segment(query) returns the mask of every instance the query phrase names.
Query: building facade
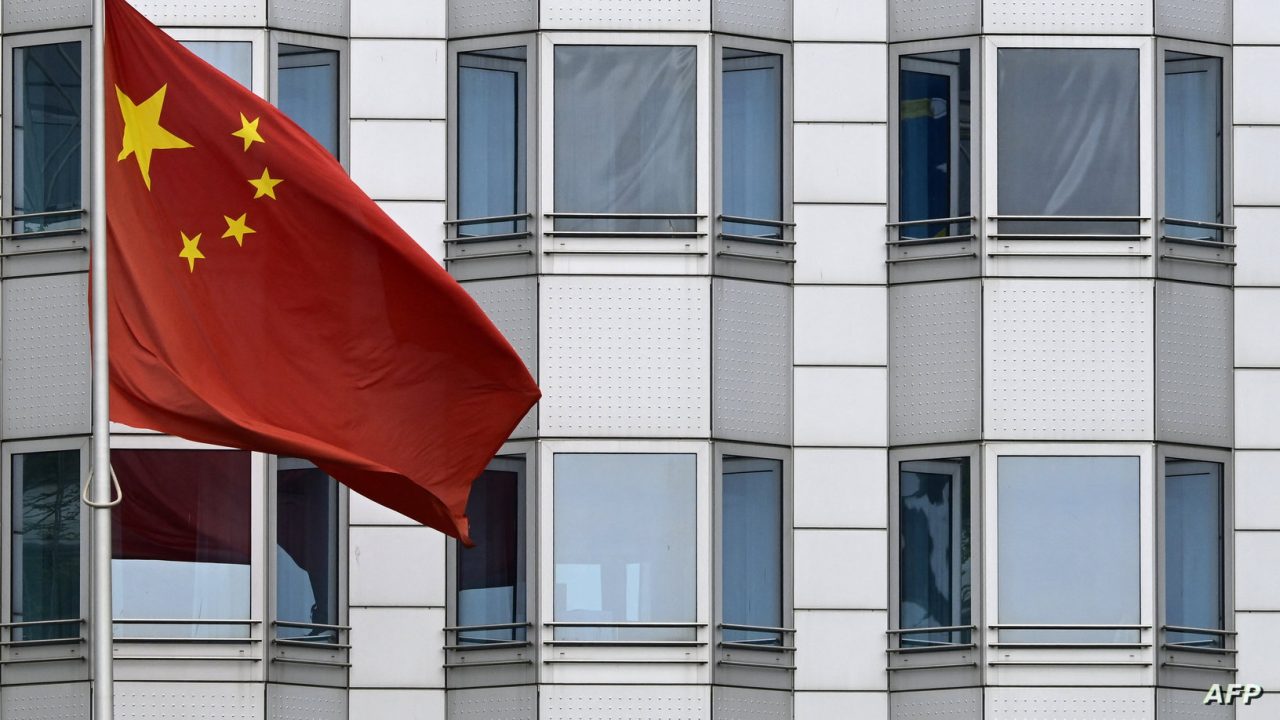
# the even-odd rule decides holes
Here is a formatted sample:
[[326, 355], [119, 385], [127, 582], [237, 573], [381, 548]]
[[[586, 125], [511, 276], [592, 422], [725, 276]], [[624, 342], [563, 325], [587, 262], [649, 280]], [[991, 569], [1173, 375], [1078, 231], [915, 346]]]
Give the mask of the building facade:
[[[336, 485], [305, 461], [211, 447], [115, 425], [112, 464], [122, 492], [112, 551], [117, 713], [122, 719], [768, 719], [1267, 718], [1280, 710], [1274, 695], [1226, 706], [1202, 702], [1212, 684], [1247, 683], [1280, 691], [1280, 421], [1279, 260], [1265, 224], [1280, 217], [1280, 4], [1254, 0], [143, 0], [136, 7], [204, 59], [278, 105], [340, 158], [358, 184], [471, 292], [525, 360], [545, 393], [474, 487], [470, 510], [479, 545], [470, 551]], [[89, 717], [87, 517], [79, 495], [88, 468], [87, 129], [90, 5], [84, 0], [3, 0], [0, 297], [0, 719]]]

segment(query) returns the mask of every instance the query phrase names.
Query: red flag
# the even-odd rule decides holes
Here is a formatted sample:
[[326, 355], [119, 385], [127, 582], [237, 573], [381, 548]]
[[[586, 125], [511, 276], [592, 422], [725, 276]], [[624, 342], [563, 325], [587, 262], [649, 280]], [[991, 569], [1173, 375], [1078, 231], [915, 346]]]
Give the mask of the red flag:
[[111, 419], [217, 445], [305, 457], [355, 491], [423, 523], [466, 540], [465, 504], [471, 483], [540, 394], [515, 352], [464, 290], [352, 183], [331, 155], [282, 113], [183, 48], [121, 0], [107, 0], [106, 87], [109, 354]]

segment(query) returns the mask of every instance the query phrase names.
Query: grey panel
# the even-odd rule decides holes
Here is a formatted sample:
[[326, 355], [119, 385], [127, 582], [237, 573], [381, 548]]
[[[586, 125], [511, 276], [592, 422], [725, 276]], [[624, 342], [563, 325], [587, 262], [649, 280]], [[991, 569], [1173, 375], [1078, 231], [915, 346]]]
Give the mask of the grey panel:
[[0, 715], [9, 720], [81, 720], [90, 717], [90, 685], [82, 682], [39, 685], [28, 685], [6, 686], [0, 694]]
[[713, 0], [713, 29], [717, 32], [725, 32], [743, 35], [789, 40], [792, 33], [792, 0]]
[[1156, 281], [1156, 380], [1157, 436], [1158, 440], [1230, 447], [1232, 443], [1232, 377], [1233, 355], [1232, 324], [1232, 290], [1228, 288], [1174, 282]]
[[890, 40], [894, 42], [939, 37], [947, 37], [979, 33], [981, 28], [981, 0], [898, 0], [890, 3], [889, 26]]
[[1105, 718], [1109, 720], [1150, 720], [1154, 715], [1154, 693], [1152, 688], [1060, 687], [990, 687], [985, 691], [986, 720], [1056, 720], [1060, 718]]
[[269, 0], [268, 12], [269, 24], [274, 28], [303, 32], [344, 36], [350, 34], [350, 12], [348, 0]]
[[712, 688], [712, 719], [717, 720], [790, 720], [793, 716], [791, 692], [717, 686]]
[[87, 26], [92, 24], [92, 3], [88, 0], [6, 0], [3, 4], [3, 27], [5, 33], [38, 31]]
[[704, 720], [710, 717], [710, 686], [684, 686], [680, 685], [660, 686], [626, 685], [616, 686], [566, 685], [543, 685], [539, 695], [540, 717], [558, 720]]
[[604, 29], [629, 30], [711, 30], [711, 0], [540, 0], [540, 22], [543, 29]]
[[895, 720], [982, 720], [983, 706], [982, 689], [975, 687], [940, 690], [894, 693], [890, 695], [890, 716]]
[[890, 443], [894, 445], [977, 439], [981, 431], [981, 332], [982, 302], [980, 280], [955, 281], [894, 286], [889, 291], [889, 329]]
[[84, 433], [90, 432], [90, 377], [87, 274], [70, 274], [6, 280], [3, 284], [3, 330], [0, 344], [3, 360], [3, 431], [5, 439]]
[[[467, 282], [463, 285], [511, 344], [536, 380], [538, 376], [538, 323], [537, 278], [532, 276], [509, 279]], [[512, 437], [527, 437], [537, 434], [537, 420], [538, 406], [534, 406], [512, 433]]]
[[537, 687], [532, 685], [520, 686], [484, 688], [469, 690], [448, 690], [447, 695], [447, 717], [453, 720], [537, 720], [538, 714]]
[[791, 432], [792, 291], [790, 286], [755, 282], [715, 279], [713, 283], [714, 348], [712, 360], [713, 406], [713, 433], [717, 438], [789, 445]]
[[345, 720], [348, 716], [348, 694], [345, 688], [322, 687], [299, 685], [272, 684], [267, 684], [267, 720]]
[[1095, 0], [984, 0], [983, 16], [984, 32], [991, 33], [1114, 34], [1122, 33], [1145, 34], [1153, 32], [1152, 0], [1109, 0], [1102, 2]]
[[1218, 704], [1208, 705], [1204, 703], [1205, 692], [1196, 690], [1177, 690], [1162, 688], [1156, 688], [1156, 720], [1232, 720], [1235, 716], [1235, 706]]
[[173, 720], [178, 717], [187, 720], [260, 720], [264, 713], [264, 683], [176, 682], [126, 682], [116, 681], [115, 686], [115, 708], [117, 717], [133, 720]]
[[133, 0], [132, 5], [154, 23], [158, 25], [191, 26], [265, 26], [267, 13], [266, 0], [186, 0], [180, 4], [167, 0]]
[[449, 0], [448, 14], [449, 32], [450, 38], [533, 30], [538, 27], [538, 3], [534, 0]]
[[1156, 0], [1156, 33], [1160, 35], [1228, 44], [1232, 42], [1232, 13], [1230, 0]]

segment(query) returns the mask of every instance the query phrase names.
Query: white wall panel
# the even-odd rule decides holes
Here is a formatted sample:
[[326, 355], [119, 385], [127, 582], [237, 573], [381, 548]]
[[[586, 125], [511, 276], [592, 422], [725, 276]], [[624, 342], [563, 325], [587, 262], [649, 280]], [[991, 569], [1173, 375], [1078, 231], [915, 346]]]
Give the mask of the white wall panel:
[[1206, 693], [1202, 691], [1177, 690], [1165, 688], [1156, 688], [1156, 717], [1160, 720], [1231, 720], [1236, 717], [1235, 706], [1219, 705], [1206, 705], [1203, 701]]
[[794, 703], [796, 720], [822, 720], [845, 719], [868, 720], [889, 720], [888, 694], [881, 692], [837, 692], [804, 691], [795, 693]]
[[1154, 692], [1151, 688], [1064, 687], [988, 687], [985, 691], [985, 720], [1047, 720], [1059, 718], [1105, 718], [1109, 720], [1149, 720], [1154, 717]]
[[794, 0], [794, 25], [793, 36], [796, 41], [818, 40], [827, 41], [884, 41], [887, 36], [887, 3], [883, 0]]
[[1083, 440], [1150, 440], [1153, 428], [1153, 293], [1150, 281], [1065, 281], [990, 279], [985, 286], [984, 343], [984, 406], [986, 435], [998, 439]]
[[352, 525], [364, 524], [371, 525], [418, 525], [418, 523], [399, 513], [368, 499], [354, 491], [350, 491], [349, 519]]
[[[1271, 612], [1261, 613], [1238, 612], [1236, 616], [1237, 644], [1238, 653], [1237, 657], [1238, 681], [1257, 684], [1267, 688], [1280, 688], [1280, 613]], [[1238, 571], [1248, 571], [1244, 566], [1238, 564]], [[1274, 568], [1274, 558], [1269, 567]]]
[[380, 200], [444, 200], [446, 188], [445, 152], [446, 151], [445, 121], [391, 120], [356, 120], [351, 121], [351, 177], [370, 197]]
[[791, 40], [792, 14], [792, 0], [713, 0], [712, 5], [713, 31], [719, 32], [784, 40]]
[[799, 608], [860, 609], [885, 609], [888, 578], [886, 532], [881, 530], [798, 530], [794, 534], [794, 605]]
[[456, 690], [449, 690], [447, 699], [448, 717], [452, 720], [538, 720], [538, 691], [536, 686], [523, 686], [498, 687]]
[[347, 689], [337, 688], [297, 685], [287, 685], [271, 683], [266, 688], [267, 720], [346, 720], [348, 714]]
[[1234, 133], [1234, 191], [1236, 203], [1246, 205], [1280, 205], [1280, 179], [1275, 168], [1280, 167], [1280, 127], [1236, 126]]
[[713, 283], [713, 351], [712, 364], [714, 434], [718, 438], [789, 445], [791, 436], [791, 362], [792, 337], [791, 288], [785, 285], [714, 278]]
[[291, 31], [346, 36], [350, 34], [350, 11], [347, 0], [268, 0], [268, 20], [271, 27]]
[[1231, 10], [1232, 0], [1157, 0], [1155, 9], [1156, 31], [1158, 35], [1192, 39], [1229, 44], [1232, 36], [1232, 19]]
[[443, 263], [445, 252], [444, 240], [445, 236], [444, 223], [446, 216], [446, 204], [442, 201], [379, 201], [378, 205], [407, 233], [439, 263]]
[[812, 285], [795, 287], [795, 338], [794, 359], [797, 364], [860, 365], [882, 365], [887, 363], [887, 292], [880, 287], [820, 286]]
[[[520, 277], [516, 278], [467, 282], [464, 286], [516, 351], [534, 378], [538, 379], [538, 283], [536, 277]], [[525, 416], [513, 431], [512, 437], [527, 437], [536, 434], [538, 406], [534, 406]]]
[[[169, 0], [135, 0], [131, 4], [156, 25], [165, 26], [265, 26], [267, 18], [267, 0], [190, 0], [177, 4]], [[5, 32], [14, 30], [6, 25]]]
[[981, 720], [983, 711], [983, 688], [970, 687], [939, 690], [894, 693], [890, 695], [890, 705], [892, 717], [896, 720]]
[[1272, 0], [1233, 0], [1234, 42], [1238, 44], [1280, 44], [1280, 4]]
[[264, 715], [264, 683], [175, 682], [124, 682], [117, 680], [115, 684], [114, 706], [117, 717], [133, 720], [173, 720], [178, 717], [187, 720], [261, 720]]
[[1239, 124], [1280, 122], [1280, 92], [1276, 92], [1272, 70], [1280, 65], [1280, 47], [1239, 47], [1234, 49], [1232, 66], [1234, 85], [1232, 97], [1234, 107], [1233, 120]]
[[0, 344], [3, 354], [3, 432], [5, 438], [63, 435], [90, 432], [90, 371], [88, 321], [86, 309], [88, 275], [81, 273], [4, 280], [0, 308], [4, 312]]
[[1272, 720], [1280, 714], [1280, 694], [1274, 693], [1265, 693], [1261, 698], [1254, 699], [1249, 705], [1234, 705], [1234, 720]]
[[709, 31], [711, 27], [711, 0], [540, 0], [540, 23], [543, 29], [673, 30], [698, 30]]
[[91, 717], [90, 703], [91, 699], [89, 683], [78, 682], [40, 685], [28, 685], [6, 686], [0, 693], [0, 715], [9, 720], [80, 720]]
[[639, 437], [705, 436], [709, 435], [710, 397], [709, 282], [704, 278], [544, 277], [541, 283], [539, 372], [544, 397], [539, 407], [543, 434], [572, 436]]
[[793, 451], [794, 475], [793, 514], [795, 527], [847, 527], [866, 528], [885, 527], [887, 523], [887, 506], [886, 451], [870, 449], [814, 448], [798, 448]]
[[1156, 281], [1156, 383], [1157, 438], [1166, 441], [1223, 446], [1231, 446], [1232, 411], [1231, 399], [1232, 385], [1232, 292], [1230, 288], [1177, 282]]
[[797, 645], [795, 683], [796, 690], [884, 690], [888, 687], [885, 664], [887, 613], [879, 611], [796, 610], [795, 615], [796, 641]]
[[1277, 420], [1276, 410], [1280, 405], [1280, 370], [1236, 370], [1235, 375], [1235, 426], [1236, 430], [1235, 447], [1241, 448], [1280, 449], [1280, 424]]
[[775, 691], [745, 688], [715, 686], [712, 690], [712, 717], [716, 720], [790, 720], [793, 716], [792, 693], [788, 691]]
[[351, 689], [350, 694], [350, 719], [355, 720], [446, 720], [446, 692], [441, 690], [396, 689]]
[[1270, 571], [1280, 556], [1280, 531], [1243, 531], [1235, 533], [1236, 566], [1240, 569], [1236, 576], [1236, 609], [1241, 610], [1280, 610], [1280, 573]]
[[444, 688], [443, 653], [445, 609], [403, 608], [368, 608], [352, 607], [349, 612], [352, 637], [350, 687]]
[[92, 3], [88, 0], [6, 0], [3, 4], [3, 28], [6, 33], [35, 31], [87, 26], [92, 23]]
[[[446, 2], [439, 0], [424, 3], [420, 0], [351, 0], [351, 32], [353, 37], [395, 37], [446, 38]], [[465, 0], [468, 7], [480, 4], [471, 0]]]
[[884, 44], [796, 43], [793, 47], [795, 72], [793, 113], [795, 121], [872, 121], [885, 122], [887, 118], [887, 50]]
[[[350, 115], [355, 118], [442, 119], [446, 116], [447, 49], [445, 40], [353, 40], [350, 45]], [[443, 165], [443, 157], [434, 158], [435, 164]]]
[[1280, 208], [1242, 208], [1235, 209], [1235, 221], [1238, 227], [1235, 232], [1236, 254], [1235, 282], [1237, 286], [1258, 285], [1280, 286], [1280, 253], [1274, 252], [1275, 243], [1280, 236]]
[[1235, 509], [1234, 526], [1239, 529], [1280, 529], [1280, 452], [1266, 451], [1240, 451], [1234, 455]]
[[884, 446], [886, 442], [886, 371], [880, 368], [799, 367], [795, 369], [795, 444], [824, 446]]
[[1275, 321], [1280, 315], [1280, 288], [1242, 288], [1235, 291], [1235, 365], [1245, 367], [1280, 366], [1280, 333], [1275, 332]]
[[885, 283], [885, 250], [887, 209], [882, 205], [797, 205], [794, 209], [796, 223], [795, 234], [795, 283]]
[[1109, 0], [1102, 2], [1095, 0], [984, 0], [982, 13], [984, 32], [995, 33], [1111, 34], [1149, 34], [1153, 31], [1152, 0]]
[[797, 123], [794, 127], [794, 201], [799, 202], [839, 202], [886, 203], [886, 182], [887, 128], [880, 124], [819, 124]]
[[359, 526], [350, 528], [349, 601], [351, 606], [445, 606], [445, 536], [436, 530], [424, 527]]
[[890, 3], [891, 11], [889, 18], [889, 38], [893, 42], [930, 38], [939, 38], [975, 34], [981, 31], [982, 8], [980, 0], [898, 0]]
[[587, 685], [544, 685], [539, 692], [540, 717], [561, 720], [710, 720], [710, 686], [654, 686], [632, 685], [609, 686]]

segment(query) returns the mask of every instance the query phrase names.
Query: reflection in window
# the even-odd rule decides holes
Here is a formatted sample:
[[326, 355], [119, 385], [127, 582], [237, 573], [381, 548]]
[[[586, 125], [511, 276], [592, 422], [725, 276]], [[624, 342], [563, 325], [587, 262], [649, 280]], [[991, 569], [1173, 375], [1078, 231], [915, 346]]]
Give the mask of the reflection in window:
[[[1000, 216], [1136, 216], [1140, 213], [1139, 136], [1139, 54], [1137, 49], [1051, 49], [1003, 48], [998, 51], [998, 206]], [[1001, 222], [1001, 233], [1063, 233], [1137, 234], [1137, 222], [1041, 220]]]
[[[13, 641], [28, 641], [78, 637], [80, 633], [80, 458], [77, 450], [16, 454], [12, 458], [12, 623], [42, 623], [34, 626], [14, 628]], [[44, 623], [63, 619], [76, 620], [68, 623]]]
[[[723, 57], [721, 138], [722, 144], [722, 212], [725, 216], [782, 221], [782, 58], [778, 55], [725, 48]], [[723, 231], [728, 234], [774, 238], [782, 238], [780, 225], [725, 221]]]
[[[458, 216], [462, 220], [522, 214], [526, 212], [526, 48], [515, 47], [458, 54], [457, 102], [458, 106], [457, 130]], [[505, 234], [523, 232], [527, 229], [527, 219], [509, 221], [459, 224], [458, 235], [462, 237]]]
[[339, 151], [339, 52], [332, 50], [281, 43], [279, 47], [277, 74], [278, 107], [291, 119], [304, 129], [327, 150], [337, 158]]
[[[1139, 458], [1135, 457], [1035, 457], [1009, 456], [998, 458], [998, 603], [1000, 624], [1073, 625], [1138, 625], [1140, 618], [1140, 561]], [[1136, 642], [1140, 633], [1135, 629], [1028, 629], [1000, 631], [1000, 640], [1008, 642]]]
[[55, 213], [16, 223], [15, 233], [81, 227], [82, 98], [81, 47], [79, 41], [16, 48], [14, 52], [13, 187], [12, 205], [15, 214]]
[[[966, 626], [971, 624], [971, 527], [969, 458], [949, 458], [901, 462], [899, 473], [898, 523], [899, 561], [899, 626], [904, 629]], [[903, 633], [900, 637], [902, 647], [944, 646], [971, 642], [971, 630], [962, 630]]]
[[669, 218], [618, 218], [618, 214], [693, 214], [695, 210], [696, 170], [696, 48], [675, 46], [586, 46], [558, 45], [554, 52], [554, 197], [556, 213], [595, 213], [610, 216], [593, 218], [556, 218], [555, 230], [636, 231], [693, 231], [696, 226], [693, 219]]
[[[521, 457], [496, 457], [473, 484], [468, 501], [467, 511], [474, 548], [457, 547], [457, 626], [516, 625], [526, 622], [526, 577], [524, 547], [525, 525], [524, 497], [525, 477], [525, 459]], [[522, 626], [458, 632], [459, 644], [487, 644], [525, 640], [526, 628]]]
[[[966, 216], [970, 214], [971, 106], [969, 50], [952, 50], [899, 58], [899, 221], [907, 222]], [[922, 223], [902, 226], [901, 238], [923, 238], [968, 235], [971, 231], [971, 223]]]
[[252, 89], [252, 43], [247, 41], [181, 41], [182, 45], [196, 55], [239, 83], [246, 88]]
[[331, 626], [338, 625], [338, 486], [336, 481], [308, 461], [280, 456], [277, 461], [276, 492], [276, 637], [323, 642], [336, 642], [338, 633]]
[[[1224, 629], [1223, 518], [1223, 465], [1218, 463], [1168, 458], [1165, 464], [1164, 507], [1165, 579], [1165, 624], [1176, 627], [1220, 630]], [[1168, 642], [1200, 647], [1224, 647], [1222, 634], [1170, 631], [1167, 636]]]
[[1219, 228], [1201, 228], [1191, 224], [1179, 224], [1176, 220], [1218, 224], [1223, 223], [1222, 106], [1222, 60], [1218, 58], [1166, 51], [1164, 67], [1164, 209], [1166, 232], [1171, 236], [1221, 242], [1223, 229]]
[[554, 621], [583, 625], [556, 628], [556, 640], [693, 640], [693, 627], [660, 628], [626, 627], [627, 623], [694, 623], [696, 615], [696, 455], [688, 454], [559, 454], [554, 459]]
[[[777, 628], [783, 627], [783, 569], [782, 464], [779, 460], [724, 456], [722, 482], [722, 621], [727, 627], [732, 625]], [[726, 627], [723, 634], [724, 641], [774, 646], [783, 644], [780, 632]]]
[[248, 637], [249, 624], [199, 623], [203, 620], [249, 619], [250, 606], [250, 561], [251, 453], [243, 451], [203, 450], [112, 450], [112, 462], [126, 500], [113, 513], [112, 594], [114, 617], [118, 620], [177, 619], [193, 623], [116, 623], [116, 637]]

